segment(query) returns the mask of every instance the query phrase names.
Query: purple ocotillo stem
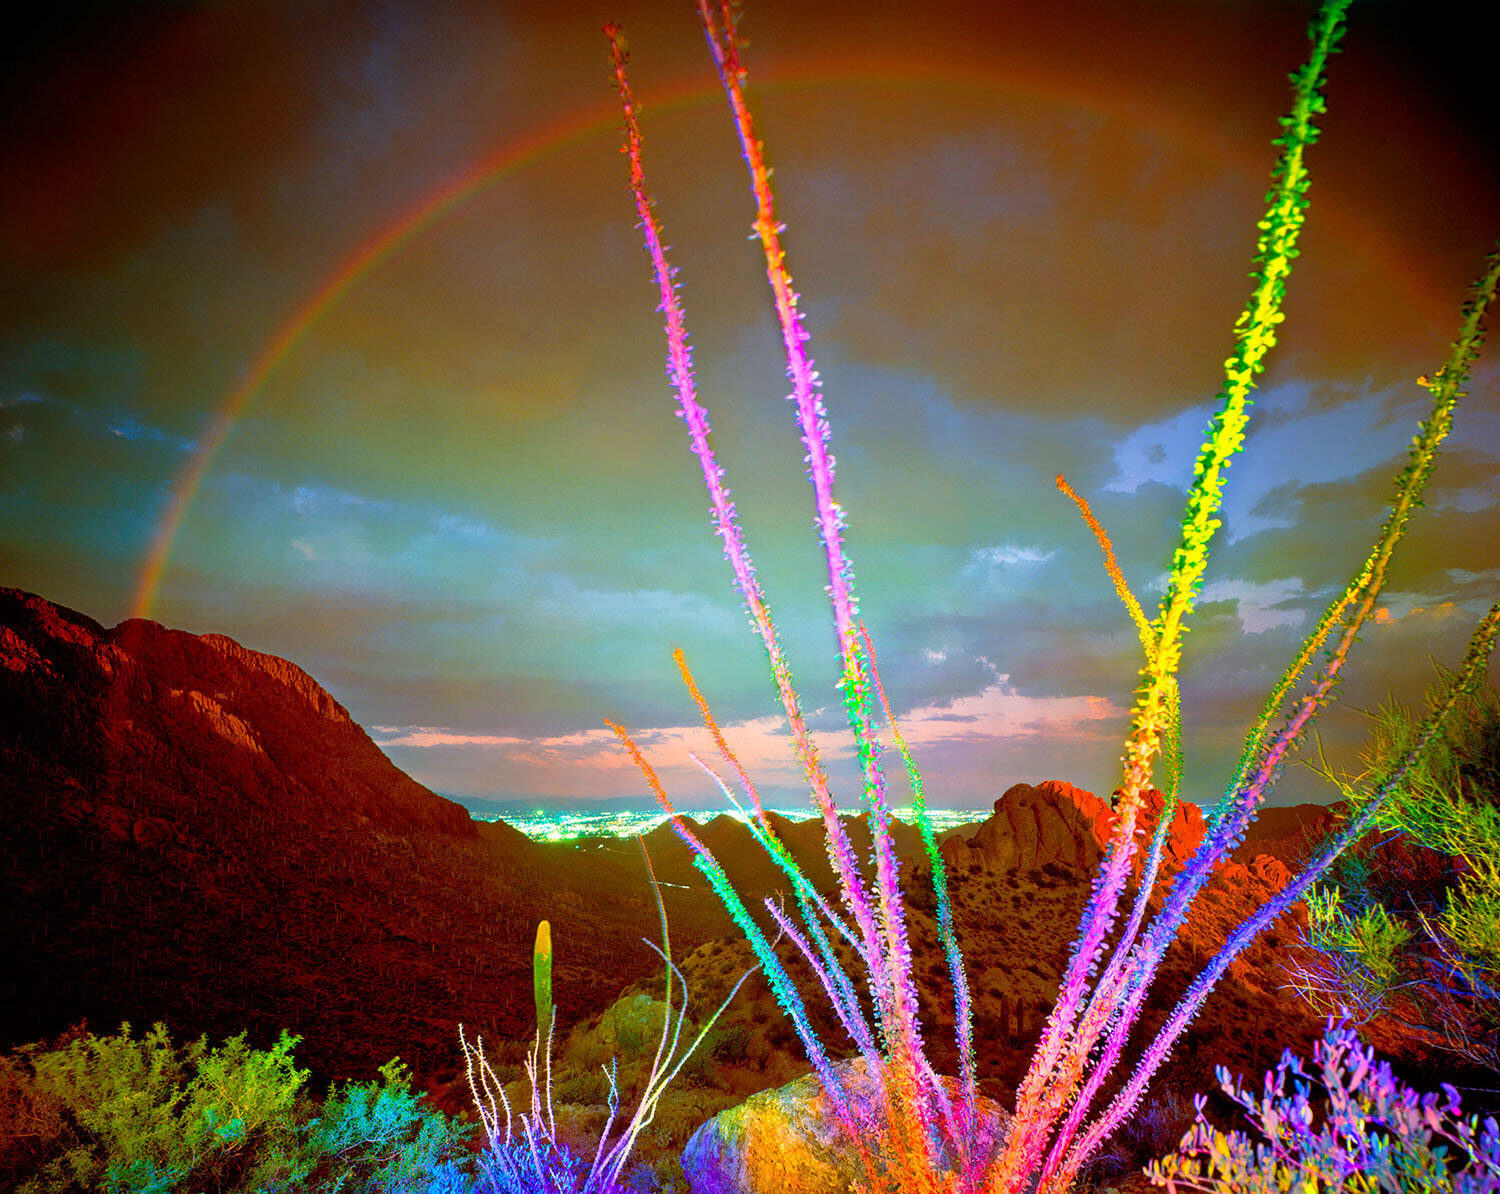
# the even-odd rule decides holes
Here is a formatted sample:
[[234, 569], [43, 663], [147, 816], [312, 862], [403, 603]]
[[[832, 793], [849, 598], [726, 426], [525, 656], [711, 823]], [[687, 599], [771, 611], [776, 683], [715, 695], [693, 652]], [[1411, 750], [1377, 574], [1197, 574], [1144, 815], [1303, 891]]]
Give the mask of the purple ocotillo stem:
[[1146, 1051], [1135, 1073], [1105, 1111], [1070, 1150], [1067, 1163], [1057, 1174], [1064, 1184], [1133, 1107], [1172, 1046], [1238, 953], [1305, 893], [1323, 874], [1342, 851], [1363, 835], [1417, 759], [1439, 732], [1459, 696], [1473, 684], [1489, 658], [1500, 623], [1500, 602], [1495, 603], [1481, 621], [1473, 634], [1465, 661], [1441, 705], [1431, 715], [1411, 751], [1374, 792], [1362, 810], [1297, 878], [1241, 925], [1196, 980]]
[[1058, 1080], [1055, 1071], [1114, 918], [1136, 848], [1134, 835], [1142, 794], [1150, 779], [1151, 761], [1161, 729], [1149, 716], [1151, 698], [1160, 696], [1160, 687], [1152, 684], [1127, 746], [1127, 776], [1118, 808], [1116, 828], [1082, 920], [1081, 929], [1062, 988], [1017, 1099], [1015, 1116], [1002, 1163], [1003, 1172], [1013, 1175], [1029, 1174], [1040, 1158], [1044, 1140], [1077, 1078]]
[[[837, 991], [824, 980], [830, 999], [836, 1003], [842, 997], [859, 1015], [864, 1037], [871, 1036], [853, 992], [853, 985], [840, 964], [815, 915], [819, 910], [840, 931], [857, 952], [860, 948], [859, 942], [797, 868], [795, 862], [774, 837], [767, 837], [754, 821], [746, 819], [755, 838], [779, 864], [792, 881], [804, 921], [817, 942], [829, 973], [838, 983]], [[726, 782], [693, 751], [688, 755], [715, 783], [732, 806], [743, 814], [744, 810], [730, 791]], [[862, 1037], [851, 1030], [851, 1038], [858, 1042]]]
[[[785, 265], [762, 146], [756, 137], [741, 86], [745, 73], [739, 62], [731, 4], [721, 0], [717, 18], [710, 0], [698, 0], [699, 13], [734, 117], [757, 206], [755, 228], [763, 248], [808, 463], [830, 582], [829, 591], [846, 684], [863, 682], [863, 667], [855, 635], [857, 606], [852, 589], [852, 569], [842, 549], [843, 512], [833, 497], [834, 459], [828, 448], [829, 429], [818, 393], [818, 376], [804, 345], [808, 337], [797, 309], [798, 298]], [[866, 794], [870, 806], [880, 908], [886, 946], [881, 985], [885, 987], [881, 1019], [889, 1048], [905, 1056], [901, 1067], [915, 1072], [921, 1049], [895, 855], [890, 839], [883, 778], [876, 763], [866, 703], [850, 702], [850, 722], [857, 741], [867, 744]], [[831, 834], [838, 821], [835, 808], [822, 810]]]
[[684, 822], [673, 806], [654, 770], [626, 730], [614, 723], [606, 721], [636, 763], [679, 836], [694, 853], [694, 865], [707, 879], [757, 954], [773, 992], [801, 1038], [811, 1064], [829, 1098], [836, 1117], [849, 1134], [868, 1169], [869, 1161], [861, 1133], [840, 1082], [807, 1017], [804, 1003], [765, 936], [753, 920], [712, 854]]
[[878, 1069], [878, 1053], [862, 1012], [855, 1001], [853, 989], [841, 972], [830, 972], [816, 955], [812, 946], [790, 919], [782, 907], [769, 897], [765, 897], [764, 904], [778, 926], [793, 942], [802, 953], [827, 993], [838, 1017], [850, 1039], [873, 1068]]
[[[871, 964], [863, 945], [806, 878], [772, 828], [752, 779], [728, 745], [707, 701], [698, 686], [682, 649], [674, 651], [673, 658], [709, 732], [721, 754], [732, 767], [751, 800], [756, 814], [754, 819], [747, 817], [747, 824], [767, 853], [791, 879], [797, 891], [810, 897], [834, 926], [858, 953], [868, 970]], [[690, 752], [690, 757], [714, 779], [729, 802], [738, 806], [724, 781], [698, 757]]]
[[[1299, 704], [1295, 714], [1277, 735], [1237, 797], [1235, 809], [1200, 848], [1174, 882], [1165, 905], [1138, 948], [1131, 951], [1128, 966], [1110, 969], [1079, 1025], [1069, 1058], [1076, 1064], [1089, 1053], [1106, 1023], [1113, 1023], [1103, 1054], [1099, 1057], [1053, 1145], [1042, 1175], [1044, 1184], [1058, 1167], [1097, 1091], [1117, 1063], [1160, 960], [1186, 918], [1192, 902], [1232, 842], [1236, 840], [1281, 769], [1287, 754], [1322, 704], [1335, 679], [1338, 667], [1331, 665], [1331, 673]], [[1125, 1001], [1118, 1002], [1123, 988]]]
[[[765, 646], [796, 749], [818, 803], [825, 811], [834, 807], [817, 751], [808, 733], [775, 627], [770, 617], [718, 463], [709, 442], [710, 431], [706, 411], [697, 400], [683, 312], [644, 180], [641, 137], [626, 73], [626, 57], [617, 26], [604, 27], [610, 42], [625, 123], [625, 150], [630, 160], [630, 184], [660, 293], [668, 343], [668, 373], [679, 399], [679, 416], [686, 422], [712, 503], [715, 526], [753, 622]], [[879, 930], [851, 846], [835, 812], [831, 819], [829, 851], [849, 905], [864, 938], [868, 957], [879, 956]]]
[[[874, 648], [866, 627], [861, 620], [859, 629], [872, 680], [893, 739], [908, 767], [919, 826], [932, 868], [933, 885], [936, 897], [939, 936], [945, 951], [954, 997], [956, 1033], [962, 1084], [962, 1127], [956, 1138], [971, 1140], [976, 1122], [976, 1095], [977, 1079], [973, 1048], [970, 994], [956, 933], [954, 929], [944, 861], [938, 847], [930, 818], [927, 814], [920, 775], [911, 756], [883, 685]], [[940, 1094], [942, 1084], [934, 1083]]]

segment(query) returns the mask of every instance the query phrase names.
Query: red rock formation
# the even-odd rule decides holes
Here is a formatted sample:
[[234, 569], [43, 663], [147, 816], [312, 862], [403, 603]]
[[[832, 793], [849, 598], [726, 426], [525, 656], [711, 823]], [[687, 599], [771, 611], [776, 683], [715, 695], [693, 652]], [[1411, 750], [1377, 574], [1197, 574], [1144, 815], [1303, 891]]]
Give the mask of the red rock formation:
[[[18, 590], [0, 590], [0, 794], [8, 832], [0, 839], [1, 1001], [8, 1009], [0, 1048], [59, 1033], [83, 1017], [100, 1033], [165, 1018], [177, 1039], [250, 1032], [264, 1046], [284, 1027], [305, 1035], [297, 1057], [321, 1074], [370, 1075], [395, 1053], [414, 1065], [456, 1066], [459, 1020], [499, 1037], [531, 1035], [531, 943], [536, 921], [549, 918], [558, 937], [558, 1001], [567, 1021], [608, 1005], [624, 984], [659, 972], [659, 962], [639, 940], [657, 936], [655, 909], [641, 865], [540, 846], [503, 823], [480, 824], [397, 769], [333, 697], [297, 666], [215, 635], [200, 637], [135, 620], [109, 631], [89, 618]], [[664, 893], [679, 949], [731, 930], [712, 898], [669, 889]]]
[[[1062, 781], [1049, 780], [1037, 785], [1015, 783], [995, 802], [994, 813], [967, 841], [951, 836], [941, 847], [948, 864], [964, 868], [979, 863], [994, 871], [1042, 869], [1050, 865], [1091, 874], [1101, 861], [1115, 822], [1112, 807], [1092, 793]], [[1164, 869], [1169, 873], [1192, 855], [1204, 837], [1205, 824], [1200, 810], [1189, 802], [1178, 803], [1164, 850]], [[1143, 852], [1162, 809], [1163, 795], [1154, 789], [1147, 789], [1139, 824]]]
[[[704, 1122], [687, 1143], [681, 1158], [691, 1194], [842, 1194], [868, 1182], [866, 1172], [832, 1110], [830, 1101], [815, 1077], [808, 1075], [776, 1089], [766, 1090]], [[862, 1057], [834, 1063], [834, 1069], [858, 1112], [872, 1119], [879, 1115], [880, 1091]], [[1013, 1117], [985, 1095], [976, 1099], [981, 1154], [988, 1165], [1000, 1152]], [[930, 1144], [939, 1161], [939, 1180], [953, 1178], [955, 1159], [947, 1142], [936, 1132]], [[945, 1085], [951, 1099], [959, 1096], [959, 1084], [949, 1078]]]

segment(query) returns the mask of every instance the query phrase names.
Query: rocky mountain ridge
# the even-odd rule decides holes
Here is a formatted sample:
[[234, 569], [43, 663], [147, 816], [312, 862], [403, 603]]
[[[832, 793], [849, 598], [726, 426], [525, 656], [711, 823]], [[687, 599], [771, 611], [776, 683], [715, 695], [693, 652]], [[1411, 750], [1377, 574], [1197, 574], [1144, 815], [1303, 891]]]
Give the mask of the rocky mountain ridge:
[[[215, 635], [196, 636], [135, 619], [112, 629], [19, 590], [0, 590], [0, 783], [9, 833], [0, 845], [0, 889], [11, 912], [0, 938], [11, 965], [0, 982], [0, 997], [12, 1010], [2, 1047], [57, 1034], [84, 1017], [97, 1032], [165, 1018], [178, 1038], [249, 1031], [263, 1045], [285, 1027], [306, 1037], [298, 1058], [320, 1075], [368, 1077], [394, 1053], [428, 1074], [457, 1071], [457, 1022], [512, 1041], [531, 1036], [530, 940], [538, 919], [552, 921], [559, 1024], [586, 1023], [628, 990], [660, 987], [660, 963], [639, 939], [657, 939], [656, 911], [637, 846], [623, 842], [598, 850], [532, 842], [502, 822], [480, 823], [398, 771], [326, 690], [298, 666]], [[942, 844], [994, 1092], [1014, 1081], [1049, 1003], [1112, 817], [1107, 802], [1061, 781], [1013, 785], [973, 834], [947, 834]], [[711, 1007], [748, 963], [745, 944], [669, 827], [645, 836], [696, 1006]], [[1274, 974], [1285, 931], [1239, 963], [1204, 1031], [1253, 1054], [1279, 1052], [1289, 1021]], [[1247, 842], [1204, 897], [1205, 927], [1168, 960], [1175, 968], [1203, 962], [1213, 938], [1284, 883], [1298, 846], [1294, 836]], [[914, 963], [930, 1024], [951, 1024], [951, 1005], [917, 830], [893, 826], [910, 906]], [[723, 816], [700, 828], [749, 906], [789, 885], [737, 821]], [[832, 887], [820, 824], [773, 817], [773, 825], [816, 884]], [[758, 977], [746, 987], [738, 1017], [795, 1057]], [[1173, 823], [1168, 862], [1186, 857], [1203, 829], [1201, 813], [1182, 804]], [[858, 852], [868, 855], [867, 825], [849, 818]]]

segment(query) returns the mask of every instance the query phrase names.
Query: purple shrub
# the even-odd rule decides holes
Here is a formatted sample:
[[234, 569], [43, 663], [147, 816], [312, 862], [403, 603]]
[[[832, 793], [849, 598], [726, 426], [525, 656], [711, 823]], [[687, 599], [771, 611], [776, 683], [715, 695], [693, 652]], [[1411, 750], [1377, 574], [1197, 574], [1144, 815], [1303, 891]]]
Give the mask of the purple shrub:
[[[1500, 1189], [1500, 1129], [1494, 1119], [1463, 1118], [1457, 1090], [1444, 1083], [1443, 1093], [1419, 1095], [1396, 1079], [1388, 1063], [1378, 1061], [1352, 1030], [1330, 1018], [1323, 1039], [1314, 1046], [1312, 1076], [1289, 1050], [1265, 1077], [1260, 1095], [1239, 1087], [1222, 1066], [1216, 1072], [1221, 1089], [1245, 1111], [1256, 1133], [1221, 1132], [1206, 1121], [1203, 1096], [1197, 1097], [1197, 1119], [1174, 1155], [1147, 1167], [1153, 1183], [1170, 1191], [1204, 1191], [1222, 1194], [1288, 1191], [1380, 1191], [1384, 1194], [1496, 1194]], [[1323, 1089], [1315, 1100], [1314, 1085]]]

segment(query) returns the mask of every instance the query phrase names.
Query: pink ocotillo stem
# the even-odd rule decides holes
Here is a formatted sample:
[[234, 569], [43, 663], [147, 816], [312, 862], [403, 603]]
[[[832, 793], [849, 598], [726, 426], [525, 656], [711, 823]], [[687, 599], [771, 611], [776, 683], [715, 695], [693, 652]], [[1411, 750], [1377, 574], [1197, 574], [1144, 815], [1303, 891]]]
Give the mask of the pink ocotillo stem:
[[[1165, 794], [1154, 836], [1143, 870], [1130, 920], [1112, 952], [1109, 963], [1090, 1001], [1089, 1010], [1111, 1006], [1117, 990], [1116, 982], [1144, 918], [1159, 869], [1172, 815], [1177, 803], [1175, 790]], [[1106, 571], [1137, 629], [1145, 657], [1149, 659], [1157, 649], [1156, 633], [1146, 620], [1142, 608], [1127, 583], [1107, 532], [1093, 511], [1089, 502], [1070, 485], [1062, 473], [1055, 478], [1056, 487], [1074, 502], [1086, 524], [1094, 535], [1103, 556]], [[1077, 1037], [1070, 1044], [1070, 1052], [1086, 1054], [1088, 1046], [1080, 1047], [1080, 1042], [1087, 1034], [1087, 1011]]]
[[1080, 1022], [1070, 1049], [1064, 1080], [1072, 1084], [1087, 1062], [1087, 1058], [1105, 1025], [1113, 1024], [1102, 1055], [1098, 1057], [1055, 1140], [1041, 1177], [1045, 1185], [1057, 1170], [1100, 1086], [1116, 1066], [1131, 1028], [1134, 1024], [1160, 961], [1187, 915], [1191, 902], [1244, 826], [1283, 766], [1287, 752], [1325, 701], [1343, 658], [1340, 653], [1330, 673], [1301, 701], [1295, 714], [1270, 745], [1239, 795], [1238, 808], [1199, 849], [1174, 883], [1165, 906], [1138, 947], [1129, 951], [1128, 965], [1110, 967]]
[[[609, 39], [625, 124], [625, 147], [630, 163], [630, 184], [658, 287], [668, 343], [668, 374], [679, 399], [679, 415], [687, 424], [694, 453], [698, 457], [712, 505], [716, 533], [721, 537], [739, 589], [767, 652], [775, 682], [791, 731], [795, 748], [820, 808], [835, 808], [815, 745], [808, 733], [777, 632], [769, 613], [711, 443], [707, 412], [697, 400], [684, 315], [651, 202], [645, 189], [641, 136], [626, 72], [627, 57], [618, 26], [606, 25], [605, 32]], [[834, 812], [829, 833], [829, 852], [847, 902], [864, 938], [866, 956], [878, 957], [880, 932], [849, 841]]]
[[[861, 1032], [850, 1028], [850, 1038], [873, 1058], [874, 1046], [864, 1050], [863, 1041], [873, 1040], [854, 993], [853, 985], [838, 960], [815, 914], [822, 912], [843, 934], [857, 952], [861, 946], [799, 870], [778, 839], [767, 835], [753, 819], [747, 816], [747, 823], [757, 842], [771, 854], [792, 880], [800, 911], [824, 959], [824, 968], [816, 970], [835, 1006], [848, 1006], [858, 1016]], [[744, 810], [720, 775], [693, 751], [688, 755], [714, 782], [730, 805], [743, 814]]]
[[[798, 298], [785, 264], [762, 145], [756, 137], [742, 86], [745, 73], [739, 61], [731, 4], [721, 0], [717, 17], [711, 0], [698, 0], [699, 12], [734, 118], [758, 211], [754, 227], [761, 241], [774, 300], [815, 497], [820, 536], [826, 553], [835, 626], [847, 686], [863, 683], [864, 669], [854, 630], [858, 607], [852, 591], [852, 570], [842, 547], [843, 512], [833, 497], [834, 459], [828, 448], [829, 427], [818, 393], [818, 375], [803, 345], [808, 338], [797, 309]], [[890, 838], [883, 778], [874, 759], [874, 740], [865, 703], [857, 700], [849, 703], [851, 724], [862, 758], [866, 759], [866, 794], [870, 806], [877, 875], [876, 887], [887, 950], [883, 978], [886, 988], [882, 1020], [888, 1043], [895, 1052], [907, 1055], [902, 1068], [916, 1071], [915, 1057], [921, 1053], [914, 989], [910, 980], [909, 951], [897, 877], [897, 864]], [[827, 807], [823, 812], [830, 829], [837, 823], [836, 811]]]
[[977, 1080], [973, 1047], [970, 993], [952, 917], [945, 866], [926, 807], [921, 777], [902, 734], [882, 682], [873, 643], [862, 620], [859, 629], [871, 676], [892, 737], [907, 766], [919, 828], [932, 869], [939, 933], [948, 964], [954, 997], [956, 1030], [963, 1094], [960, 1139], [970, 1140], [976, 1121], [976, 1094]]

